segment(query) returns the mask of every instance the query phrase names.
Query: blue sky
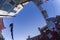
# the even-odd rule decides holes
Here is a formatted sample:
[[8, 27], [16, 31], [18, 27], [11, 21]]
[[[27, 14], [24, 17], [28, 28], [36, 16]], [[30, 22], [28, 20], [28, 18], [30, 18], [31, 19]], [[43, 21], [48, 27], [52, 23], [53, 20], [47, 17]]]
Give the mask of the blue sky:
[[[11, 18], [4, 18], [4, 22], [6, 29], [3, 30], [3, 33], [5, 40], [12, 40], [11, 37], [10, 33], [9, 24], [13, 22], [14, 24], [14, 39], [17, 40], [26, 40], [29, 35], [32, 37], [33, 37], [40, 34], [39, 30], [38, 32], [38, 27], [42, 28], [42, 27], [46, 25], [45, 21], [40, 11], [37, 7], [33, 2], [28, 3], [30, 4], [25, 5], [25, 6], [21, 12], [20, 11], [18, 15], [15, 16], [17, 17]], [[49, 2], [43, 4], [42, 7], [47, 10], [49, 17], [53, 17], [57, 15], [60, 15], [59, 12], [60, 14], [60, 1], [58, 0], [49, 0]]]

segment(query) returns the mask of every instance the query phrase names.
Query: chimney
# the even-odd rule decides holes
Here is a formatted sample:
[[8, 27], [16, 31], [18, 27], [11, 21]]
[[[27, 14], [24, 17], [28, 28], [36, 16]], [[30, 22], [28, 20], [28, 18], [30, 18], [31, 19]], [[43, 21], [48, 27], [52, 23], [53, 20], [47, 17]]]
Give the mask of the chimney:
[[41, 11], [43, 16], [44, 16], [45, 19], [48, 18], [48, 15], [46, 10], [43, 10]]
[[41, 31], [40, 27], [38, 27], [39, 32], [42, 33], [42, 29]]
[[27, 39], [27, 40], [31, 40], [30, 35], [29, 35]]

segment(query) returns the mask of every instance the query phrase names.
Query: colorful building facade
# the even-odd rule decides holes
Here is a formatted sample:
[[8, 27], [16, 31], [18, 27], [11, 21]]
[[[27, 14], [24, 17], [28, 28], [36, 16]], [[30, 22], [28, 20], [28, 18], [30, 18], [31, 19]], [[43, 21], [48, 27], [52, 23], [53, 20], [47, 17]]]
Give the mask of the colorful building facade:
[[[57, 16], [53, 18], [49, 18], [49, 20], [53, 21], [53, 22], [55, 25], [56, 26], [51, 28], [47, 25], [44, 27], [40, 29], [41, 28], [38, 28], [41, 34], [31, 38], [32, 37], [28, 37], [27, 40], [60, 40], [60, 16]], [[52, 24], [52, 26], [53, 26], [53, 25]]]
[[0, 18], [0, 40], [4, 40], [2, 33], [2, 31], [5, 27], [4, 26], [3, 20], [4, 19]]

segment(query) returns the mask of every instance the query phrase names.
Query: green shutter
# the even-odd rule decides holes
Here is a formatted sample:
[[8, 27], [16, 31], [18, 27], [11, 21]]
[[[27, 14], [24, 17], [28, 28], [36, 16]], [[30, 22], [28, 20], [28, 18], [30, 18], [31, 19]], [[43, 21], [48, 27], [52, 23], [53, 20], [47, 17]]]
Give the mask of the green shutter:
[[2, 34], [0, 34], [0, 38], [3, 38]]

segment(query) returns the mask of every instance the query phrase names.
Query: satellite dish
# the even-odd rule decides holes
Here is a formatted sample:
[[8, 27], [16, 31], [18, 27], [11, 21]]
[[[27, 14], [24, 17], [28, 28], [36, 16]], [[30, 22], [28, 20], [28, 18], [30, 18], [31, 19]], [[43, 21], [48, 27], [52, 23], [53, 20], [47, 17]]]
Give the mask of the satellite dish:
[[23, 9], [23, 6], [20, 4], [26, 2], [28, 0], [0, 0], [0, 18], [9, 17], [15, 16], [17, 14]]

